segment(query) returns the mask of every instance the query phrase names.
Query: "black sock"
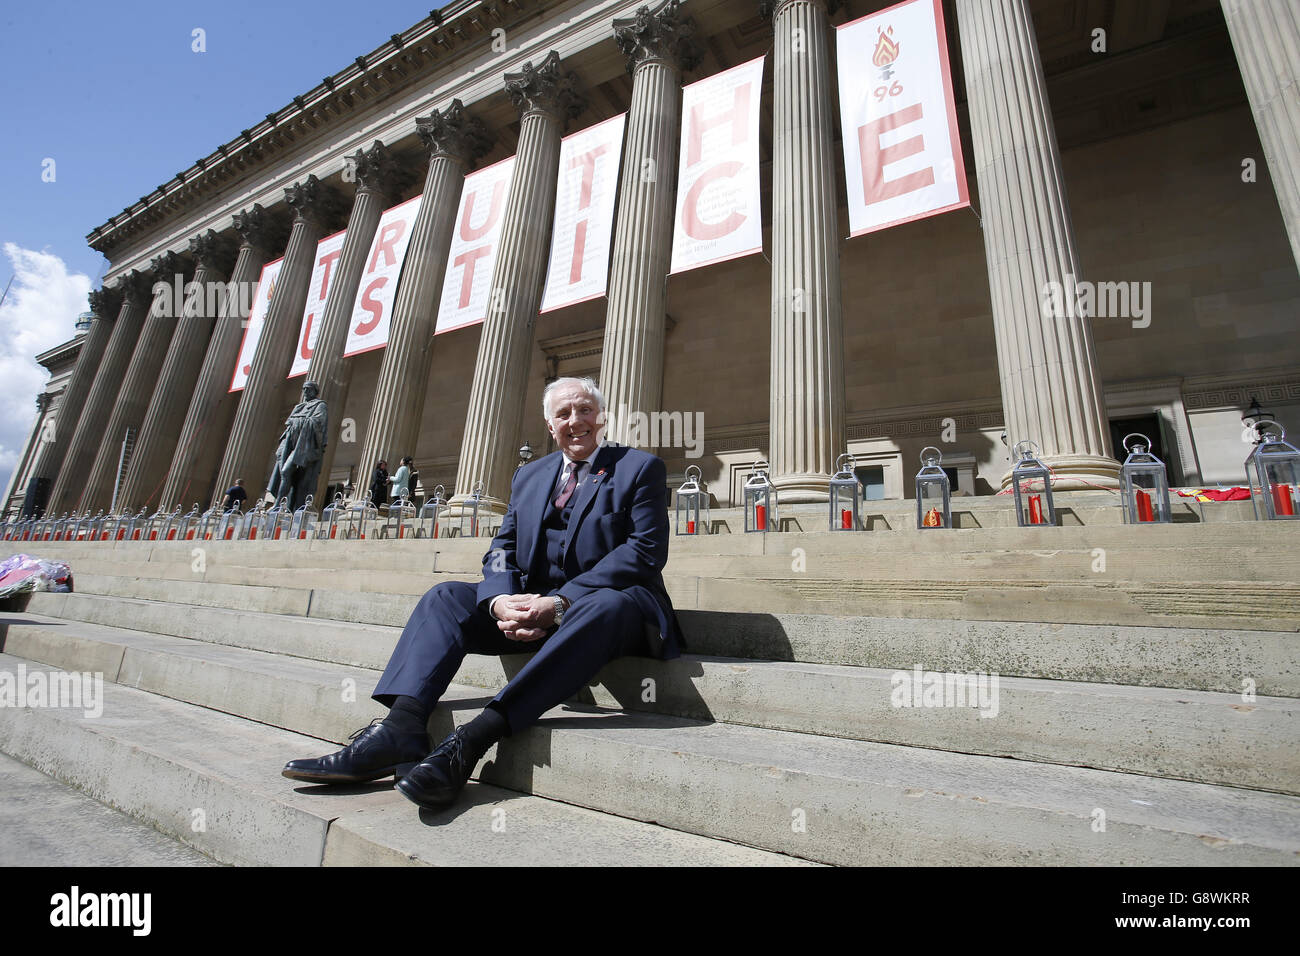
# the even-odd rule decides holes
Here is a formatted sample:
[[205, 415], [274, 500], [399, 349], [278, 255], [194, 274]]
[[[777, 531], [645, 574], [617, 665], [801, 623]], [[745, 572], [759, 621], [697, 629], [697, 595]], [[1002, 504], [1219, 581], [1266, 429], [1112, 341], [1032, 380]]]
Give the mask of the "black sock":
[[490, 705], [463, 728], [466, 741], [480, 757], [494, 744], [511, 732], [505, 715]]
[[396, 732], [403, 733], [423, 733], [427, 731], [429, 712], [417, 698], [406, 696], [397, 696], [392, 705], [388, 716], [382, 722]]

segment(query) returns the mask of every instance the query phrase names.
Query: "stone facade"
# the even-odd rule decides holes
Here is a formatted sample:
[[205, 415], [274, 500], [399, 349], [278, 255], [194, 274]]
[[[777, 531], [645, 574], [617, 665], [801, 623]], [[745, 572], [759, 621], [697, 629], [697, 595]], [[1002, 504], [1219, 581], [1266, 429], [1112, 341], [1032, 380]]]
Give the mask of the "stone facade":
[[[1155, 19], [1073, 23], [1045, 0], [944, 3], [972, 207], [849, 240], [838, 118], [792, 137], [773, 129], [775, 110], [790, 97], [821, 96], [834, 87], [834, 29], [812, 62], [771, 57], [762, 102], [764, 253], [666, 277], [637, 296], [647, 266], [665, 272], [666, 249], [648, 244], [669, 196], [633, 195], [620, 215], [610, 296], [537, 316], [546, 250], [519, 225], [550, 209], [559, 136], [628, 110], [628, 136], [660, 150], [653, 122], [635, 123], [637, 111], [672, 111], [681, 86], [773, 50], [795, 26], [815, 32], [876, 12], [882, 3], [784, 0], [761, 11], [751, 0], [656, 5], [638, 16], [639, 3], [468, 0], [404, 31], [91, 233], [90, 243], [110, 257], [109, 288], [210, 231], [240, 247], [239, 219], [258, 209], [276, 225], [232, 268], [241, 276], [346, 222], [357, 188], [343, 176], [350, 157], [380, 141], [405, 196], [519, 152], [543, 187], [521, 200], [509, 267], [525, 286], [498, 321], [433, 336], [408, 291], [413, 336], [385, 369], [386, 349], [330, 363], [342, 408], [330, 407], [331, 464], [321, 484], [365, 490], [374, 452], [414, 455], [424, 492], [468, 493], [470, 471], [500, 496], [520, 444], [550, 450], [538, 407], [545, 382], [558, 374], [602, 374], [620, 395], [658, 396], [658, 410], [703, 415], [701, 467], [718, 504], [729, 504], [757, 459], [772, 456], [778, 483], [813, 499], [836, 450], [858, 454], [878, 495], [906, 497], [924, 445], [939, 445], [977, 495], [999, 491], [1010, 468], [1003, 433], [1032, 427], [1054, 432], [1044, 451], [1082, 487], [1113, 484], [1109, 424], [1142, 421], [1158, 427], [1174, 483], [1241, 484], [1242, 414], [1253, 398], [1300, 433], [1300, 348], [1295, 335], [1300, 283], [1292, 237], [1298, 158], [1285, 119], [1297, 115], [1295, 65], [1275, 50], [1237, 66], [1261, 26], [1230, 0], [1176, 2]], [[1022, 416], [1021, 384], [1053, 387], [1028, 364], [1000, 362], [999, 338], [1026, 335], [1030, 318], [995, 298], [995, 260], [1034, 241], [1043, 222], [1053, 258], [1083, 281], [1138, 284], [1146, 317], [1091, 317], [1077, 328], [1088, 347], [1053, 358], [1075, 383], [1046, 404], [1042, 420]], [[134, 509], [210, 503], [235, 467], [256, 491], [270, 469], [267, 453], [302, 382], [284, 384], [269, 378], [255, 386], [256, 415], [211, 390], [164, 447], [178, 448], [165, 480], [127, 482]], [[818, 328], [840, 330], [821, 366], [842, 362], [842, 383], [794, 365], [776, 331], [782, 263], [804, 252], [809, 232], [785, 216], [821, 199], [784, 171], [781, 155], [813, 155], [828, 143], [838, 224], [805, 287], [824, 290]], [[1050, 114], [1026, 100], [1019, 115], [1049, 146], [1039, 164], [1056, 204], [1036, 210], [1033, 228], [998, 204], [1026, 182], [999, 163], [1009, 119], [970, 121], [980, 96], [1006, 97], [981, 85], [983, 59], [996, 55], [1041, 84]], [[60, 422], [71, 444], [51, 484], [74, 507], [105, 508], [106, 471], [91, 488], [77, 480], [123, 438], [102, 433], [103, 422], [141, 418], [151, 395], [112, 396], [90, 368], [80, 375], [103, 404], [86, 422]], [[417, 129], [454, 107], [482, 126], [473, 146], [449, 161]], [[290, 238], [291, 190], [313, 179], [335, 196], [335, 207]], [[135, 308], [101, 319], [133, 340], [97, 350], [124, 368], [141, 338]], [[519, 77], [545, 65], [567, 84], [544, 104], [521, 94]], [[773, 396], [774, 382], [785, 396], [818, 393], [825, 415], [793, 418]], [[673, 481], [691, 461], [680, 444], [661, 448]], [[25, 460], [6, 501], [16, 511], [33, 464]], [[240, 319], [223, 308], [210, 339], [193, 348], [215, 349], [223, 325]], [[1091, 27], [1109, 28], [1109, 53], [1091, 50]], [[1027, 43], [1001, 45], [998, 23], [1015, 25]], [[637, 48], [627, 23], [645, 35], [673, 40]], [[228, 380], [234, 358], [204, 359]], [[449, 181], [437, 193], [453, 204], [460, 191]]]

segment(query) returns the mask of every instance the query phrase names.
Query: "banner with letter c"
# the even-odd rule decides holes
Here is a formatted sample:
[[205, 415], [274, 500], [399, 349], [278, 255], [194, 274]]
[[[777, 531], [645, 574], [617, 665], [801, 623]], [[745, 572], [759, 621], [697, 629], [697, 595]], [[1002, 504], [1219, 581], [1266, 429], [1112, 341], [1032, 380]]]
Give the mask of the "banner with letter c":
[[941, 0], [909, 0], [836, 28], [842, 133], [851, 237], [970, 205], [958, 131]]
[[762, 228], [759, 160], [759, 111], [765, 56], [683, 87], [682, 128], [674, 235], [670, 270], [673, 274], [762, 251]]

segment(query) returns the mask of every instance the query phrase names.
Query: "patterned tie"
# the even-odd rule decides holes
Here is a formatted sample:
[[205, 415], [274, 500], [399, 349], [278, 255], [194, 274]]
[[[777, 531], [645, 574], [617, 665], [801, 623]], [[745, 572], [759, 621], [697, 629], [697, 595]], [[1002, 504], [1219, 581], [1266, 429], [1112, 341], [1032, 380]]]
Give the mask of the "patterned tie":
[[562, 510], [570, 499], [578, 483], [581, 470], [586, 463], [584, 462], [578, 462], [574, 464], [567, 481], [560, 493], [554, 501], [555, 508]]

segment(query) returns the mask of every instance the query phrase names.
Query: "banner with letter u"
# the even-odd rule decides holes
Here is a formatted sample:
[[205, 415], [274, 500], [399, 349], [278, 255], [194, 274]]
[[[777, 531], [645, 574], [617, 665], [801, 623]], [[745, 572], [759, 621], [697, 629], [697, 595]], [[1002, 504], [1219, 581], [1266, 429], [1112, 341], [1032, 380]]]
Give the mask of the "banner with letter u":
[[759, 169], [759, 109], [765, 56], [691, 84], [683, 88], [682, 129], [671, 272], [676, 273], [762, 251], [761, 199]]
[[440, 333], [484, 321], [490, 304], [492, 283], [515, 162], [514, 156], [466, 176], [454, 228], [447, 264], [435, 333]]
[[970, 205], [957, 125], [941, 0], [909, 0], [836, 28], [842, 132], [851, 237]]
[[346, 229], [318, 242], [302, 323], [290, 371], [287, 377], [291, 379], [307, 372], [314, 352], [331, 285], [346, 236]]

